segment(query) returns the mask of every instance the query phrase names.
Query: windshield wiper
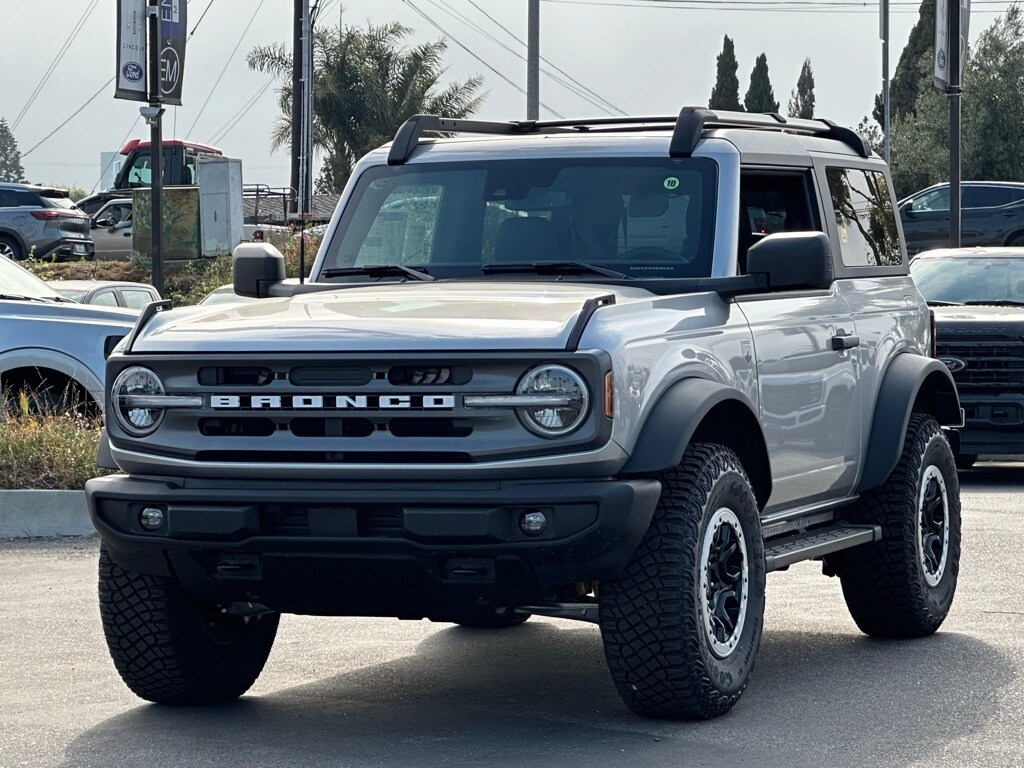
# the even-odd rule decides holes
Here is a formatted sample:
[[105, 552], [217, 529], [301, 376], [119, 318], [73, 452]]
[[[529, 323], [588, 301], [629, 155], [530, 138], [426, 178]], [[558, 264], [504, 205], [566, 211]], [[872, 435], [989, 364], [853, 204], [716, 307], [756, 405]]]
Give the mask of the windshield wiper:
[[927, 305], [932, 306], [962, 306], [962, 304], [958, 302], [954, 302], [941, 300], [926, 300]]
[[397, 264], [380, 264], [326, 269], [320, 275], [325, 278], [344, 276], [364, 275], [372, 277], [385, 277], [392, 276], [409, 277], [421, 281], [433, 281], [437, 279], [423, 271]]
[[0, 293], [0, 300], [27, 301], [31, 301], [46, 302], [46, 299], [39, 297], [24, 295]]
[[1024, 302], [1011, 300], [973, 300], [963, 302], [963, 306], [1003, 306], [1024, 307]]
[[481, 269], [484, 274], [513, 273], [564, 274], [595, 274], [616, 279], [630, 279], [624, 274], [610, 269], [580, 261], [535, 261], [530, 263], [491, 263], [482, 265]]

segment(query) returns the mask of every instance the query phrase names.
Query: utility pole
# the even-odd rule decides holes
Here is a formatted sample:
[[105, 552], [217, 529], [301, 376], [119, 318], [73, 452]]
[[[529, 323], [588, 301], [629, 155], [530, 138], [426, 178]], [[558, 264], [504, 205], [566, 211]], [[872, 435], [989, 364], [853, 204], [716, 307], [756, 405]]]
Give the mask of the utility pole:
[[880, 0], [879, 6], [880, 10], [880, 34], [882, 42], [882, 67], [883, 87], [882, 91], [883, 107], [883, 131], [884, 159], [887, 164], [891, 163], [891, 110], [890, 103], [890, 56], [889, 52], [890, 38], [890, 11], [889, 0]]
[[961, 0], [949, 0], [948, 5], [948, 44], [949, 48], [948, 63], [949, 76], [947, 90], [949, 98], [950, 133], [949, 138], [949, 162], [950, 194], [949, 205], [950, 215], [949, 238], [949, 248], [959, 248], [961, 244], [961, 73], [962, 66], [961, 45]]
[[150, 166], [151, 174], [151, 233], [152, 283], [158, 293], [163, 294], [162, 215], [162, 177], [163, 169], [162, 146], [162, 117], [164, 112], [161, 96], [161, 74], [160, 69], [161, 47], [159, 0], [149, 0], [147, 10], [149, 33], [149, 106], [139, 109], [151, 127]]
[[296, 196], [291, 202], [290, 207], [293, 212], [298, 212], [297, 197], [300, 186], [300, 163], [302, 136], [302, 115], [304, 103], [302, 96], [302, 74], [304, 58], [303, 49], [303, 15], [304, 0], [294, 0], [293, 41], [292, 85], [290, 186]]
[[526, 120], [539, 120], [540, 32], [540, 0], [528, 0], [527, 67], [527, 101]]

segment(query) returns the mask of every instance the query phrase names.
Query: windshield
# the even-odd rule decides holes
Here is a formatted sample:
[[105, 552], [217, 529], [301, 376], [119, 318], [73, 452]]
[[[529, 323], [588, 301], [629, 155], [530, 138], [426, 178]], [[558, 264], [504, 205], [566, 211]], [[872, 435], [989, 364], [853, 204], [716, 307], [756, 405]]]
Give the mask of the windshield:
[[61, 288], [56, 291], [64, 297], [80, 303], [84, 300], [88, 292], [82, 289]]
[[399, 264], [420, 269], [438, 278], [481, 275], [487, 264], [529, 264], [536, 261], [576, 261], [607, 267], [631, 277], [697, 277], [710, 275], [714, 236], [715, 164], [707, 159], [603, 159], [597, 160], [530, 160], [418, 164], [373, 167], [361, 175], [326, 253], [323, 270], [369, 265]]
[[0, 294], [11, 296], [22, 296], [33, 298], [53, 299], [59, 298], [59, 294], [38, 278], [6, 258], [0, 256]]
[[911, 265], [912, 277], [926, 300], [930, 302], [968, 303], [991, 302], [995, 303], [1016, 302], [1024, 303], [1024, 258], [997, 257], [989, 258], [968, 257], [962, 258], [928, 258], [915, 260]]

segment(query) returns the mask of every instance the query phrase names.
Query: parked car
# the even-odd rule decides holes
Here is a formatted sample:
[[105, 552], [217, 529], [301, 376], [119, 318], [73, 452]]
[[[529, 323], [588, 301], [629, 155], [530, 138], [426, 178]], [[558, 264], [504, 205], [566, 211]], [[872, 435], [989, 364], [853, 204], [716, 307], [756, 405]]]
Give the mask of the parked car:
[[198, 302], [198, 305], [206, 306], [213, 305], [250, 302], [253, 299], [235, 293], [233, 284], [227, 284], [216, 289]]
[[[965, 247], [988, 246], [1024, 246], [1024, 183], [971, 181], [962, 184], [961, 244]], [[941, 183], [918, 192], [898, 203], [909, 254], [913, 255], [928, 250], [947, 247], [949, 240], [949, 184]]]
[[132, 226], [133, 202], [130, 198], [116, 198], [104, 203], [91, 220], [92, 239], [95, 247], [95, 259], [100, 260], [128, 260], [133, 253]]
[[0, 387], [7, 396], [25, 390], [56, 408], [84, 405], [97, 412], [104, 403], [103, 369], [105, 357], [132, 328], [138, 315], [136, 311], [78, 304], [62, 296], [44, 282], [11, 260], [0, 257]]
[[49, 285], [61, 295], [78, 303], [117, 307], [140, 310], [153, 301], [159, 301], [161, 297], [153, 286], [141, 283], [98, 280], [58, 280], [49, 282]]
[[730, 710], [747, 686], [764, 627], [766, 574], [813, 558], [840, 580], [848, 609], [865, 634], [914, 639], [936, 632], [951, 607], [959, 570], [960, 502], [949, 430], [962, 416], [950, 370], [930, 356], [930, 311], [910, 278], [887, 166], [861, 135], [830, 122], [687, 107], [672, 117], [520, 124], [412, 117], [392, 142], [358, 161], [307, 283], [285, 280], [284, 256], [269, 244], [241, 244], [234, 252], [234, 291], [258, 300], [229, 312], [202, 306], [152, 314], [108, 361], [103, 465], [122, 472], [88, 481], [89, 511], [101, 537], [99, 606], [112, 659], [128, 688], [145, 699], [170, 704], [208, 704], [236, 699], [253, 684], [267, 660], [282, 613], [424, 618], [499, 631], [540, 615], [596, 622], [618, 693], [635, 713], [660, 718], [710, 718]]
[[961, 469], [972, 467], [979, 455], [1002, 456], [1024, 454], [1024, 248], [938, 249], [921, 255], [912, 263], [912, 274], [921, 292], [932, 306], [936, 324], [938, 357], [951, 371], [956, 382], [965, 416], [957, 462]]
[[37, 258], [91, 258], [93, 254], [89, 217], [72, 202], [66, 190], [24, 184], [0, 182], [0, 256], [19, 261], [31, 255]]

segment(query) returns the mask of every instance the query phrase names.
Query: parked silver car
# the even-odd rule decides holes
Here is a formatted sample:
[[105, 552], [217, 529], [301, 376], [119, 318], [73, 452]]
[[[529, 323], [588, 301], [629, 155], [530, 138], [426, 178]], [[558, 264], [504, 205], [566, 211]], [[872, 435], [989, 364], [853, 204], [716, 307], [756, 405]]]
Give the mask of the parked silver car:
[[54, 405], [87, 402], [98, 410], [103, 404], [103, 369], [105, 357], [122, 338], [131, 331], [138, 312], [126, 309], [84, 306], [67, 299], [23, 268], [6, 258], [0, 258], [0, 389], [6, 392], [25, 390], [45, 396]]
[[16, 183], [0, 183], [0, 256], [19, 261], [31, 255], [37, 258], [92, 258], [94, 248], [90, 237], [90, 218], [72, 202], [66, 190]]
[[154, 286], [142, 283], [101, 280], [54, 280], [48, 284], [61, 295], [78, 303], [114, 307], [122, 307], [138, 311], [143, 309], [146, 305], [161, 298]]
[[133, 201], [129, 198], [118, 198], [105, 203], [100, 210], [90, 219], [91, 233], [95, 248], [95, 259], [100, 260], [128, 260], [133, 253], [132, 224]]

